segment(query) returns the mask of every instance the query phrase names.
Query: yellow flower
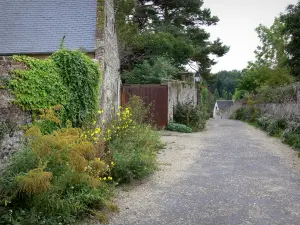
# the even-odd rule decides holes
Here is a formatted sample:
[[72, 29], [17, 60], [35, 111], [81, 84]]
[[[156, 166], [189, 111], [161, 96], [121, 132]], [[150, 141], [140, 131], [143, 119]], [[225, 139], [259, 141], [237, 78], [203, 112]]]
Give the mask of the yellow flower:
[[111, 165], [114, 166], [116, 164], [113, 162], [111, 162]]
[[108, 180], [112, 180], [113, 178], [109, 176], [108, 175]]
[[100, 161], [100, 158], [96, 158], [96, 161]]
[[104, 177], [103, 180], [106, 181], [106, 177]]

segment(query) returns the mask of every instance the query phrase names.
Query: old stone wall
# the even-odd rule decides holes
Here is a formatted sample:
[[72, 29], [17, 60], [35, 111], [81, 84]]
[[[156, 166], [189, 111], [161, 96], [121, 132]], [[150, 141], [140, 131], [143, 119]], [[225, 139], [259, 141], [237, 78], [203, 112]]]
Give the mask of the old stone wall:
[[178, 82], [168, 82], [168, 109], [168, 115], [169, 121], [172, 121], [173, 119], [174, 110], [178, 103], [184, 104], [185, 103], [190, 103], [194, 105], [198, 104], [197, 103], [197, 91], [194, 83], [181, 82], [177, 81]]
[[[295, 118], [300, 118], [300, 83], [297, 83], [296, 86], [297, 97], [296, 100], [291, 101], [282, 103], [273, 103], [257, 104], [254, 106], [260, 110], [262, 114], [268, 114], [273, 116], [276, 118], [284, 118], [288, 120], [292, 120]], [[240, 102], [236, 102], [233, 107], [229, 109], [227, 114], [229, 119], [234, 113], [235, 113], [237, 109], [244, 107], [245, 105]]]
[[11, 154], [18, 150], [20, 146], [21, 140], [23, 133], [20, 129], [20, 127], [31, 122], [31, 114], [27, 112], [22, 111], [19, 107], [13, 104], [13, 97], [4, 87], [7, 82], [11, 77], [11, 71], [15, 69], [24, 69], [25, 65], [21, 63], [13, 62], [7, 57], [1, 57], [0, 60], [0, 170], [5, 163], [8, 159]]
[[105, 110], [101, 119], [109, 120], [113, 112], [117, 110], [117, 108], [120, 104], [120, 90], [121, 82], [119, 69], [120, 65], [117, 36], [116, 32], [115, 19], [113, 0], [98, 0], [98, 9], [97, 15], [98, 19], [96, 39], [97, 50], [95, 56], [99, 62], [103, 72], [102, 89], [100, 95], [101, 109]]

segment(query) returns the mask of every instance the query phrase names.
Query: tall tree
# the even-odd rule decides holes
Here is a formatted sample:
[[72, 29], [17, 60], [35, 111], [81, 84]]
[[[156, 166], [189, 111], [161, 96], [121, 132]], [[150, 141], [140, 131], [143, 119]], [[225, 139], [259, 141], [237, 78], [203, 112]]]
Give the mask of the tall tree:
[[116, 11], [122, 11], [117, 15], [124, 15], [117, 18], [120, 22], [117, 21], [117, 25], [125, 27], [131, 25], [135, 25], [138, 29], [134, 35], [132, 33], [129, 41], [125, 40], [126, 50], [124, 56], [121, 61], [123, 70], [131, 70], [134, 64], [139, 63], [150, 58], [163, 55], [174, 60], [174, 64], [181, 68], [190, 62], [194, 62], [198, 65], [202, 77], [209, 77], [211, 66], [217, 63], [209, 56], [213, 55], [220, 57], [227, 53], [230, 48], [226, 46], [218, 39], [212, 42], [208, 40], [210, 36], [201, 26], [206, 26], [215, 25], [219, 20], [216, 16], [212, 16], [209, 9], [203, 9], [203, 0], [167, 0], [136, 0], [135, 4], [131, 4], [132, 8], [124, 12], [122, 5], [127, 0], [117, 0], [119, 3]]
[[285, 25], [285, 26], [283, 30], [284, 34], [288, 36], [289, 37], [289, 41], [286, 47], [289, 56], [288, 63], [292, 71], [293, 75], [297, 77], [299, 80], [300, 76], [300, 31], [299, 33], [300, 27], [300, 0], [297, 4], [288, 6], [285, 13], [281, 15], [281, 20]]
[[261, 43], [257, 48], [255, 52], [256, 58], [256, 63], [260, 65], [267, 65], [271, 67], [277, 66], [281, 68], [287, 66], [288, 57], [285, 48], [288, 42], [288, 36], [283, 34], [285, 27], [284, 23], [281, 22], [279, 18], [275, 18], [274, 22], [270, 28], [267, 27], [261, 24], [255, 29], [257, 33]]

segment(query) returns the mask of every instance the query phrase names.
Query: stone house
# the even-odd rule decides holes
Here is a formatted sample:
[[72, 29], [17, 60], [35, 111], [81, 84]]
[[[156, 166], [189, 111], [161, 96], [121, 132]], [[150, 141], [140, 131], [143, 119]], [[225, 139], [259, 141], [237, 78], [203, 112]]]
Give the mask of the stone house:
[[233, 100], [217, 100], [214, 107], [213, 116], [214, 119], [227, 119], [227, 113], [226, 113], [229, 108], [233, 106], [234, 102]]
[[[113, 0], [0, 0], [0, 77], [9, 76], [9, 71], [21, 67], [8, 59], [8, 56], [23, 54], [43, 59], [47, 57], [58, 49], [63, 38], [65, 47], [72, 50], [77, 49], [82, 49], [100, 65], [103, 76], [101, 93], [99, 93], [99, 99], [101, 107], [106, 112], [102, 115], [103, 119], [109, 119], [112, 108], [117, 108], [120, 103], [120, 88], [121, 82], [119, 70], [120, 65], [116, 32]], [[20, 126], [30, 122], [31, 118], [29, 114], [21, 110], [12, 103], [13, 97], [5, 90], [0, 88], [0, 122], [13, 121], [17, 123], [16, 125]], [[2, 159], [8, 157], [17, 147], [18, 141], [23, 134], [16, 132], [2, 138], [0, 142], [0, 169]]]
[[120, 78], [119, 71], [120, 66], [116, 32], [113, 0], [12, 0], [0, 0], [0, 58], [11, 55], [18, 54], [25, 54], [40, 58], [45, 58], [58, 49], [63, 37], [65, 45], [68, 49], [82, 49], [91, 57], [100, 63], [103, 74], [103, 84], [101, 98], [101, 106], [106, 111], [110, 111], [111, 107], [119, 105]]

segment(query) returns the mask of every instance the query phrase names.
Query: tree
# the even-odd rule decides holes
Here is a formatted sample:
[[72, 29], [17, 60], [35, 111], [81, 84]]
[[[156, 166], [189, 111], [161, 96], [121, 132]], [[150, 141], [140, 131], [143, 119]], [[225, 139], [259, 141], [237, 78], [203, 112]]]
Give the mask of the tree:
[[218, 93], [222, 93], [223, 90], [225, 90], [229, 93], [234, 94], [235, 90], [237, 86], [242, 73], [241, 71], [233, 70], [231, 71], [221, 71], [215, 74], [214, 75], [215, 79], [209, 82], [209, 90], [213, 93], [214, 93], [216, 89]]
[[215, 25], [219, 20], [216, 16], [212, 16], [209, 9], [203, 9], [203, 0], [168, 0], [170, 1], [156, 0], [152, 1], [148, 0], [136, 0], [133, 4], [133, 0], [129, 0], [128, 4], [126, 0], [117, 0], [117, 21], [118, 29], [123, 30], [130, 30], [130, 36], [129, 38], [124, 35], [119, 35], [123, 44], [121, 51], [121, 64], [122, 71], [129, 71], [133, 69], [134, 65], [150, 58], [160, 56], [164, 56], [173, 59], [174, 65], [182, 69], [184, 65], [194, 61], [198, 65], [202, 77], [209, 78], [210, 70], [211, 66], [217, 63], [209, 57], [213, 55], [220, 57], [227, 53], [229, 48], [222, 43], [219, 39], [213, 42], [209, 41], [210, 35], [201, 27], [205, 25]]
[[217, 89], [215, 89], [214, 96], [216, 100], [220, 99], [220, 97]]
[[299, 33], [300, 27], [300, 22], [299, 24], [300, 16], [300, 0], [297, 4], [288, 6], [285, 13], [281, 15], [280, 19], [284, 24], [285, 26], [283, 30], [283, 33], [289, 37], [289, 41], [286, 47], [286, 51], [287, 51], [289, 56], [288, 60], [288, 64], [292, 70], [292, 74], [299, 79], [300, 77], [300, 31]]
[[281, 22], [279, 18], [275, 18], [273, 25], [269, 28], [261, 24], [256, 28], [256, 31], [260, 40], [261, 44], [255, 52], [256, 58], [256, 64], [263, 65], [268, 65], [269, 67], [273, 67], [277, 66], [282, 68], [287, 66], [288, 57], [285, 48], [288, 42], [288, 36], [283, 34], [285, 27], [284, 23]]

